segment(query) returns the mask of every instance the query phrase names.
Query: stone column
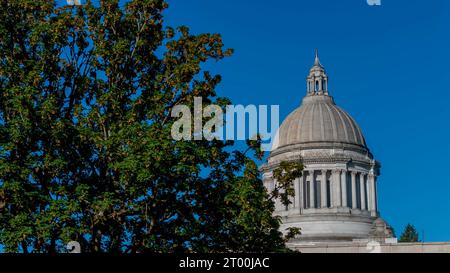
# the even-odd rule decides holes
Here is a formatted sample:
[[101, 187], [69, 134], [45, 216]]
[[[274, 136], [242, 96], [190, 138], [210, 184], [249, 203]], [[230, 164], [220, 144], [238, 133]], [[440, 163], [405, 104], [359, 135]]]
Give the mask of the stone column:
[[361, 210], [366, 210], [366, 201], [365, 184], [365, 175], [364, 173], [360, 173], [360, 186], [361, 206]]
[[352, 196], [352, 208], [355, 209], [357, 208], [357, 204], [356, 181], [356, 172], [354, 171], [351, 172], [351, 176]]
[[374, 203], [373, 201], [374, 205], [374, 210], [377, 215], [378, 212], [378, 199], [377, 201], [378, 195], [378, 189], [377, 180], [377, 176], [374, 176]]
[[327, 170], [322, 170], [321, 187], [321, 208], [327, 208]]
[[369, 198], [369, 209], [371, 213], [372, 216], [376, 216], [377, 212], [376, 203], [376, 192], [375, 177], [373, 174], [369, 174], [368, 176], [368, 180]]
[[300, 206], [300, 178], [298, 178], [294, 180], [294, 192], [295, 194], [293, 198], [293, 203], [292, 201], [293, 207], [297, 210]]
[[339, 170], [334, 170], [332, 171], [331, 184], [331, 190], [332, 196], [331, 200], [332, 204], [332, 207], [340, 207], [342, 206], [341, 199], [341, 171]]
[[367, 206], [368, 204], [367, 209], [368, 211], [372, 211], [372, 198], [371, 194], [372, 190], [371, 189], [370, 174], [367, 174]]
[[314, 171], [309, 171], [310, 189], [309, 193], [310, 197], [310, 208], [315, 208], [315, 185]]
[[341, 179], [340, 184], [342, 191], [342, 205], [343, 207], [347, 207], [348, 205], [348, 201], [347, 201], [348, 196], [347, 191], [347, 170], [342, 170], [341, 175]]
[[300, 214], [303, 214], [303, 210], [306, 208], [305, 205], [305, 199], [304, 201], [305, 195], [304, 190], [305, 190], [304, 186], [306, 179], [306, 172], [303, 172], [303, 174], [301, 178], [299, 180], [299, 184], [300, 192], [298, 197], [297, 198], [299, 201], [299, 208]]
[[330, 208], [334, 207], [335, 197], [336, 193], [334, 188], [335, 182], [334, 183], [335, 177], [334, 172], [335, 171], [331, 170], [329, 179], [330, 183], [330, 187], [329, 196], [328, 195], [329, 200]]

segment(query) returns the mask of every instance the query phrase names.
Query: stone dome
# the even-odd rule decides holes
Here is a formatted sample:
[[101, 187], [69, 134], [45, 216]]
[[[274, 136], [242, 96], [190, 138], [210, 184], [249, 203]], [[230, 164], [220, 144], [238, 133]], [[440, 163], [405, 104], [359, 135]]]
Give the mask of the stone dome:
[[354, 144], [362, 147], [367, 148], [365, 140], [362, 131], [353, 118], [345, 111], [336, 105], [332, 97], [327, 95], [313, 95], [304, 97], [301, 106], [292, 112], [285, 120], [280, 127], [278, 133], [278, 138], [274, 145], [273, 150], [285, 146], [296, 144], [315, 143], [315, 142], [326, 143], [333, 143]]
[[267, 164], [261, 167], [263, 181], [266, 188], [270, 190], [274, 189], [276, 182], [273, 171], [278, 169], [280, 162], [301, 161], [303, 165], [302, 175], [293, 182], [294, 195], [287, 206], [278, 200], [275, 201], [275, 213], [283, 219], [279, 230], [284, 231], [288, 228], [295, 227], [301, 228], [301, 235], [291, 241], [300, 243], [335, 242], [359, 240], [367, 240], [374, 237], [383, 238], [392, 236], [380, 220], [376, 221], [379, 217], [377, 197], [377, 178], [380, 173], [380, 163], [374, 159], [367, 146], [361, 130], [353, 118], [346, 112], [336, 105], [328, 89], [328, 77], [324, 68], [321, 64], [316, 50], [315, 62], [306, 79], [307, 91], [300, 106], [289, 115], [284, 121], [277, 132]]

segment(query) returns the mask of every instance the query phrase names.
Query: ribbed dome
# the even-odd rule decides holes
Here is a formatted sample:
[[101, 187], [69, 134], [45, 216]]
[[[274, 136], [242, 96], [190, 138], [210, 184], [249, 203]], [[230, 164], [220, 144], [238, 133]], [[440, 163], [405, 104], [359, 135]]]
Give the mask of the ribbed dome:
[[361, 146], [366, 147], [366, 143], [361, 130], [357, 124], [351, 116], [335, 104], [332, 97], [325, 95], [312, 95], [304, 98], [301, 106], [291, 113], [282, 124], [278, 132], [279, 138], [278, 143], [274, 143], [274, 149], [288, 145], [315, 142], [342, 143], [355, 144]]

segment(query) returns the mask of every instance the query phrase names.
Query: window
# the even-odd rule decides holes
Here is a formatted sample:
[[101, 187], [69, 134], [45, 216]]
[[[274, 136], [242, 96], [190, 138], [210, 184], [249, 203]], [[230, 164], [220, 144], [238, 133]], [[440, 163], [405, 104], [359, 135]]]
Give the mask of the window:
[[319, 91], [319, 81], [316, 81], [315, 87], [315, 91]]
[[305, 184], [305, 189], [306, 187], [305, 194], [306, 195], [305, 202], [305, 207], [307, 208], [311, 208], [310, 192], [311, 188], [310, 185], [310, 181], [307, 181]]
[[357, 202], [356, 207], [359, 209], [363, 208], [362, 207], [361, 196], [362, 184], [359, 178], [357, 176], [356, 181], [356, 204]]
[[330, 208], [331, 208], [331, 197], [330, 199], [331, 193], [331, 184], [330, 180], [327, 180], [327, 192], [326, 190], [327, 194], [326, 192], [327, 196], [327, 207]]
[[347, 173], [346, 177], [346, 181], [347, 197], [347, 207], [352, 208], [352, 194], [351, 177], [350, 173]]
[[303, 183], [303, 208], [305, 208], [305, 209], [309, 207], [309, 192], [308, 187], [309, 181], [305, 181], [305, 183]]

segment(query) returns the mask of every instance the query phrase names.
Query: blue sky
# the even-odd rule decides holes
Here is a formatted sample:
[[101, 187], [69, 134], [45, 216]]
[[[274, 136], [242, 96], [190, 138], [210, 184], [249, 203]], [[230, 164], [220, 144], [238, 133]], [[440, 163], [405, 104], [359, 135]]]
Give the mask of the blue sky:
[[222, 34], [226, 46], [236, 49], [234, 56], [209, 67], [224, 78], [218, 90], [219, 95], [230, 97], [235, 104], [279, 104], [281, 120], [298, 106], [305, 93], [305, 78], [313, 61], [314, 48], [319, 48], [321, 60], [330, 78], [329, 88], [337, 103], [354, 117], [361, 127], [371, 150], [382, 165], [382, 174], [379, 179], [380, 208], [382, 215], [395, 229], [398, 236], [406, 223], [413, 223], [420, 232], [425, 231], [425, 241], [450, 241], [450, 182], [448, 160], [450, 152], [450, 69], [450, 2], [446, 0], [382, 0], [382, 7], [367, 6], [366, 0], [339, 1], [327, 0], [304, 1], [294, 0], [226, 0], [168, 0], [170, 7], [165, 13], [166, 24], [173, 26], [188, 25], [193, 33], [213, 32]]

